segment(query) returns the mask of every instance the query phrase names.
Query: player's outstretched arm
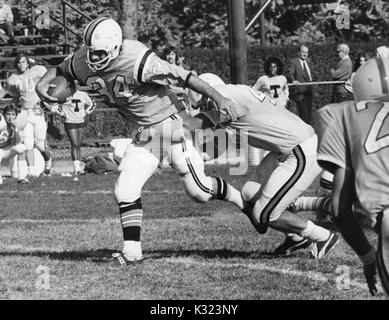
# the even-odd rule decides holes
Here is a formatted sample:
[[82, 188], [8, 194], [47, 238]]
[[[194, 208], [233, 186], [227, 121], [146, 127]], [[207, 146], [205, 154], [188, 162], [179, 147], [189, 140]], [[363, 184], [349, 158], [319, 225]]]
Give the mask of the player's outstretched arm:
[[375, 250], [369, 243], [365, 235], [361, 226], [355, 218], [352, 208], [353, 202], [355, 198], [355, 194], [353, 180], [353, 175], [349, 172], [342, 168], [338, 167], [335, 171], [332, 198], [333, 214], [335, 222], [345, 240], [358, 255], [364, 266], [364, 275], [371, 295], [376, 295], [377, 291], [377, 276], [375, 256]]
[[190, 89], [202, 94], [211, 99], [216, 103], [220, 113], [220, 121], [223, 122], [234, 121], [237, 119], [236, 115], [234, 111], [234, 103], [229, 99], [223, 96], [217, 91], [213, 88], [207, 83], [198, 77], [192, 74], [187, 81], [186, 86]]
[[46, 73], [40, 80], [37, 84], [35, 88], [36, 91], [38, 95], [41, 99], [42, 100], [48, 103], [57, 103], [58, 99], [55, 97], [50, 96], [47, 92], [50, 86], [49, 84], [51, 80], [52, 80], [58, 75], [57, 72], [56, 68], [50, 68]]

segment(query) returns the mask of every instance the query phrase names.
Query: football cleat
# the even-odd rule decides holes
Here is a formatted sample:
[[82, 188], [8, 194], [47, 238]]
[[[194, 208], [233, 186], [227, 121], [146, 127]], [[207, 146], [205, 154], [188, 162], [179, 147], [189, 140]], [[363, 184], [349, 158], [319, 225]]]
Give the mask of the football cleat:
[[22, 178], [18, 180], [17, 183], [22, 184], [27, 184], [31, 182], [26, 178]]
[[45, 168], [42, 174], [43, 176], [50, 177], [51, 175], [51, 168]]
[[314, 242], [311, 248], [310, 253], [311, 257], [314, 259], [320, 259], [324, 257], [326, 255], [336, 246], [339, 241], [339, 237], [336, 233], [331, 233], [328, 239], [324, 241], [322, 241]]
[[312, 245], [312, 241], [308, 239], [304, 239], [296, 241], [291, 238], [292, 237], [286, 237], [283, 243], [282, 243], [277, 247], [276, 247], [272, 253], [276, 255], [282, 255], [287, 256], [296, 251], [299, 250], [305, 249]]
[[141, 256], [136, 256], [129, 258], [128, 258], [122, 253], [113, 253], [112, 256], [113, 260], [117, 261], [120, 265], [124, 266], [128, 265], [132, 265], [136, 264], [141, 263], [143, 262], [143, 258], [141, 254]]

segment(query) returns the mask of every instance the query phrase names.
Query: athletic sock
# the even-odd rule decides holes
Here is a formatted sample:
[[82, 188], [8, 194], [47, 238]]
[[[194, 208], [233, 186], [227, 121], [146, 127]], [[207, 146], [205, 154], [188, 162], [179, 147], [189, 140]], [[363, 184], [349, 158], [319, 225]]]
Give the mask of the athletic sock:
[[137, 256], [141, 255], [141, 248], [140, 235], [143, 215], [143, 211], [141, 202], [141, 198], [139, 198], [133, 202], [119, 202], [119, 208], [120, 216], [123, 233], [124, 241], [123, 252], [126, 256], [131, 257]]
[[285, 236], [290, 239], [296, 242], [303, 240], [304, 238], [298, 235], [299, 234], [291, 233], [285, 233]]
[[74, 172], [79, 172], [81, 171], [81, 167], [80, 162], [79, 160], [74, 160], [73, 162]]
[[315, 242], [320, 241], [327, 241], [330, 236], [330, 231], [314, 224], [312, 221], [308, 220], [306, 229], [301, 232], [300, 236]]
[[19, 160], [17, 161], [18, 167], [18, 178], [19, 180], [24, 179], [27, 177], [28, 173], [28, 169], [27, 164], [25, 160]]
[[332, 209], [331, 204], [331, 199], [328, 195], [324, 197], [298, 197], [294, 202], [294, 206], [297, 211], [320, 211], [324, 212], [328, 214], [331, 214]]
[[28, 175], [32, 176], [33, 177], [37, 176], [36, 175], [35, 167], [28, 166]]
[[50, 159], [46, 161], [45, 162], [45, 168], [46, 170], [50, 170], [52, 166], [52, 160]]
[[244, 204], [242, 196], [240, 191], [239, 191], [232, 186], [228, 184], [225, 180], [219, 177], [212, 177], [213, 187], [213, 194], [211, 198], [212, 199], [217, 199], [221, 200], [228, 201], [235, 204], [238, 208], [242, 210], [244, 208]]

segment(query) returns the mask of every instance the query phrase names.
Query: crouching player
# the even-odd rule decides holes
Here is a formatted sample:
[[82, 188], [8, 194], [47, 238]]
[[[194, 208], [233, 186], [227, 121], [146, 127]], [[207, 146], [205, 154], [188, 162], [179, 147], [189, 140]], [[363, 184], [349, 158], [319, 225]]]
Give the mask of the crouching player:
[[[300, 248], [306, 248], [311, 245], [311, 254], [313, 258], [320, 259], [332, 249], [338, 241], [338, 235], [316, 225], [311, 221], [306, 221], [294, 214], [286, 210], [289, 204], [308, 188], [320, 173], [321, 170], [317, 163], [317, 137], [312, 127], [305, 123], [298, 117], [284, 108], [276, 108], [273, 100], [261, 92], [255, 91], [246, 85], [223, 85], [214, 87], [214, 89], [235, 102], [235, 106], [245, 111], [244, 115], [233, 121], [223, 119], [224, 115], [214, 108], [208, 112], [203, 112], [194, 117], [184, 121], [184, 125], [191, 133], [197, 129], [214, 128], [218, 126], [231, 128], [248, 136], [248, 145], [270, 151], [260, 164], [258, 170], [261, 176], [259, 182], [250, 181], [245, 184], [242, 191], [242, 197], [245, 204], [244, 212], [259, 233], [264, 234], [269, 227], [279, 231], [296, 235], [287, 238], [289, 247]], [[192, 103], [200, 103], [205, 101], [201, 96], [190, 92]], [[213, 103], [209, 99], [206, 103]]]
[[[0, 165], [3, 160], [9, 160], [12, 166], [11, 171], [13, 176], [15, 175], [16, 167], [19, 168], [16, 161], [15, 156], [19, 155], [24, 153], [26, 149], [25, 145], [21, 143], [21, 139], [17, 128], [14, 123], [17, 115], [17, 109], [12, 105], [8, 105], [10, 106], [5, 107], [2, 114], [0, 114]], [[19, 171], [18, 176], [19, 179], [28, 174], [26, 169], [24, 173]], [[0, 184], [4, 183], [3, 182], [2, 178], [0, 173]]]
[[[321, 166], [334, 174], [332, 201], [333, 218], [345, 240], [357, 254], [363, 264], [364, 273], [371, 295], [377, 294], [376, 280], [377, 268], [386, 297], [389, 296], [389, 150], [389, 83], [388, 79], [389, 59], [385, 58], [376, 58], [368, 61], [356, 72], [353, 83], [353, 90], [355, 102], [351, 101], [338, 104], [330, 104], [318, 110], [318, 117], [322, 127], [327, 127], [320, 135], [320, 141], [318, 153], [318, 161]], [[352, 209], [356, 201], [362, 206], [371, 226], [378, 234], [378, 243], [377, 250], [369, 243], [361, 226], [356, 219]]]

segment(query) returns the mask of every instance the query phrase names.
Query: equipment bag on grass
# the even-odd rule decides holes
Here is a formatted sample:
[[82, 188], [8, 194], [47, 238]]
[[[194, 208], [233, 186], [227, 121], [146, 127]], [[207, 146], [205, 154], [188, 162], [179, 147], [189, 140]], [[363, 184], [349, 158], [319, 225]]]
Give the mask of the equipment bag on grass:
[[104, 174], [109, 173], [114, 173], [118, 172], [118, 163], [107, 154], [103, 153], [101, 153], [94, 156], [85, 157], [82, 161], [86, 163], [85, 164], [84, 171], [87, 173]]

